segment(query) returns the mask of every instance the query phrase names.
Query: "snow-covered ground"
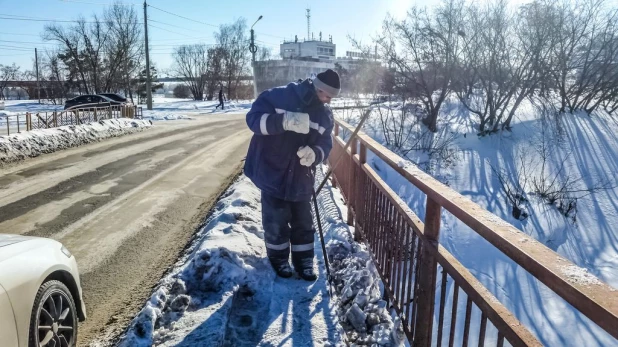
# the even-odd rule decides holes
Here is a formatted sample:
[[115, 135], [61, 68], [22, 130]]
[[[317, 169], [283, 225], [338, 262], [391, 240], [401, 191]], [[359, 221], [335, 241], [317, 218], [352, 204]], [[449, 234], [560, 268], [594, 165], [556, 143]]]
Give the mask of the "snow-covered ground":
[[381, 297], [381, 283], [366, 251], [352, 240], [353, 230], [343, 222], [341, 216], [346, 213], [341, 194], [327, 185], [318, 198], [320, 217], [326, 234], [327, 248], [331, 261], [331, 271], [335, 282], [334, 297], [330, 297], [319, 238], [316, 234], [315, 249], [319, 279], [313, 283], [296, 278], [286, 279], [276, 277], [266, 258], [261, 222], [260, 191], [243, 175], [228, 190], [219, 201], [205, 225], [198, 233], [187, 253], [164, 279], [121, 339], [120, 346], [270, 346], [344, 346], [346, 333], [353, 340], [400, 346], [403, 331], [392, 328], [394, 324]]
[[[454, 100], [450, 100], [443, 107], [439, 123], [440, 133], [427, 140], [436, 142], [441, 138], [453, 137], [453, 141], [442, 155], [429, 159], [426, 152], [414, 151], [406, 153], [410, 162], [402, 161], [401, 166], [416, 163], [449, 186], [576, 264], [565, 269], [565, 274], [577, 273], [576, 278], [589, 278], [591, 274], [618, 289], [618, 206], [618, 191], [615, 173], [618, 169], [618, 121], [601, 113], [591, 117], [582, 114], [564, 115], [559, 119], [546, 120], [544, 133], [540, 131], [542, 122], [539, 109], [528, 103], [522, 107], [513, 123], [513, 131], [482, 137], [477, 137], [478, 123]], [[533, 331], [543, 344], [550, 346], [618, 346], [618, 342], [573, 308], [481, 237], [450, 214], [442, 213], [441, 243], [459, 260], [521, 321]], [[550, 180], [557, 175], [562, 181], [570, 177], [574, 184], [570, 189], [574, 191], [586, 190], [601, 186], [610, 188], [587, 192], [577, 192], [576, 214], [562, 215], [555, 204], [550, 205], [537, 195], [532, 194], [532, 180], [542, 176], [542, 152], [548, 153], [544, 171]], [[368, 161], [393, 190], [423, 219], [426, 199], [422, 193], [377, 157], [368, 152]], [[520, 220], [513, 217], [511, 204], [507, 202], [499, 180], [492, 167], [507, 173], [508, 179], [524, 188], [526, 200], [520, 206], [531, 215], [526, 219]], [[387, 141], [379, 117], [374, 113], [364, 127], [364, 131], [384, 145]], [[335, 115], [354, 124], [358, 122], [358, 112], [338, 111]], [[397, 117], [399, 105], [392, 104]], [[527, 164], [521, 165], [522, 157]], [[393, 149], [401, 154], [402, 149]]]
[[195, 101], [191, 99], [182, 99], [158, 97], [153, 97], [153, 111], [146, 110], [145, 105], [142, 105], [143, 109], [143, 115], [145, 119], [151, 119], [155, 121], [167, 120], [184, 119], [200, 116], [215, 114], [220, 115], [228, 113], [237, 113], [246, 112], [251, 108], [252, 100], [226, 101], [224, 110], [215, 107], [220, 103], [217, 101]]
[[[246, 112], [251, 106], [252, 100], [238, 100], [226, 101], [224, 110], [215, 107], [220, 103], [217, 101], [195, 101], [190, 99], [167, 98], [156, 95], [153, 99], [153, 111], [146, 110], [146, 105], [137, 105], [142, 107], [144, 118], [157, 121], [164, 120], [186, 119], [192, 117], [205, 115]], [[48, 103], [39, 104], [37, 100], [7, 100], [5, 103], [5, 109], [0, 111], [0, 124], [4, 124], [2, 118], [9, 116], [25, 115], [26, 112], [36, 113], [37, 112], [50, 112], [63, 110], [63, 105], [55, 105]]]
[[115, 137], [139, 131], [152, 126], [151, 121], [123, 118], [118, 119], [102, 120], [97, 122], [81, 125], [62, 126], [57, 128], [36, 130], [14, 134], [7, 136], [0, 136], [0, 167], [4, 164], [18, 161], [31, 157], [35, 157], [45, 153], [51, 153], [55, 151], [101, 140], [106, 138]]

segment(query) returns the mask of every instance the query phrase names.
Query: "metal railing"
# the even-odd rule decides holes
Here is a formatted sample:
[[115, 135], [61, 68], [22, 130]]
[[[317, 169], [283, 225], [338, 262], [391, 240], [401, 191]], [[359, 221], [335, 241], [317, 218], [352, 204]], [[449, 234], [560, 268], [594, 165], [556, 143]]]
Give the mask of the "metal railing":
[[[376, 266], [384, 284], [386, 295], [402, 321], [407, 338], [414, 346], [451, 345], [458, 339], [466, 346], [471, 338], [471, 324], [478, 330], [478, 346], [485, 345], [488, 321], [497, 330], [496, 345], [502, 347], [506, 339], [512, 346], [537, 346], [542, 345], [533, 334], [504, 306], [452, 255], [439, 242], [441, 215], [443, 208], [476, 232], [612, 336], [618, 339], [618, 291], [601, 282], [583, 284], [572, 281], [559, 269], [572, 263], [538, 242], [519, 242], [525, 234], [415, 167], [400, 167], [401, 158], [363, 133], [359, 134], [347, 151], [343, 153], [344, 143], [340, 136], [340, 129], [350, 135], [354, 128], [344, 122], [336, 120], [331, 158], [335, 160], [343, 155], [340, 165], [334, 171], [334, 183], [340, 187], [348, 205], [347, 223], [355, 226], [357, 240], [365, 242], [371, 252]], [[372, 152], [426, 195], [425, 221], [421, 221], [402, 199], [386, 184], [366, 161], [368, 151]], [[436, 308], [438, 310], [437, 327], [433, 327]], [[480, 310], [480, 314], [472, 314], [473, 309]]]
[[37, 129], [46, 129], [69, 125], [77, 125], [90, 123], [105, 119], [124, 118], [142, 118], [142, 107], [132, 105], [128, 106], [124, 105], [116, 105], [100, 106], [100, 104], [92, 104], [92, 107], [84, 107], [83, 105], [77, 108], [60, 111], [40, 112], [28, 112], [24, 115], [17, 115], [4, 117], [0, 118], [0, 124], [3, 128], [1, 133], [9, 135], [12, 133], [18, 133], [22, 131], [29, 131]]

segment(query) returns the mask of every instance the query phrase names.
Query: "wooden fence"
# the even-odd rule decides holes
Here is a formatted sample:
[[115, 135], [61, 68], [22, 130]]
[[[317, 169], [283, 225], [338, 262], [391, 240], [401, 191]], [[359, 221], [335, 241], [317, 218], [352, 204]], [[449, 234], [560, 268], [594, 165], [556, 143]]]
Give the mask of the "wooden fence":
[[[348, 205], [348, 224], [355, 226], [357, 239], [366, 243], [371, 252], [389, 300], [402, 320], [407, 338], [414, 346], [453, 345], [457, 327], [463, 327], [462, 342], [467, 347], [471, 334], [471, 324], [478, 328], [478, 346], [485, 346], [488, 321], [498, 330], [496, 345], [502, 347], [506, 339], [512, 346], [538, 346], [542, 343], [505, 307], [452, 255], [439, 243], [441, 215], [445, 209], [468, 226], [612, 336], [618, 339], [618, 291], [601, 282], [585, 284], [570, 280], [563, 270], [572, 263], [536, 241], [521, 243], [522, 238], [530, 238], [517, 229], [415, 167], [400, 167], [401, 158], [363, 133], [359, 134], [347, 151], [343, 153], [344, 144], [340, 132], [350, 135], [354, 128], [337, 119], [334, 134], [333, 148], [330, 157], [334, 160], [344, 155], [334, 173], [335, 184], [340, 187]], [[366, 161], [369, 150], [426, 195], [425, 218], [422, 222], [407, 205], [378, 175]], [[480, 310], [479, 322], [472, 322], [472, 308]], [[465, 313], [459, 312], [461, 293], [465, 294]], [[434, 327], [434, 316], [437, 310], [438, 327]], [[453, 304], [446, 308], [447, 297]]]

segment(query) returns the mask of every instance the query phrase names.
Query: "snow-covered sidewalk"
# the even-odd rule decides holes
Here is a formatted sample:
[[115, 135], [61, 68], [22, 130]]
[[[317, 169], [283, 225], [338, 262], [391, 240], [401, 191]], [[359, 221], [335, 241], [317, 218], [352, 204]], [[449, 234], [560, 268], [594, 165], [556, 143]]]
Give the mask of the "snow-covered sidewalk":
[[142, 130], [152, 126], [152, 122], [144, 120], [121, 118], [116, 119], [102, 120], [101, 121], [88, 124], [63, 126], [57, 128], [34, 130], [6, 136], [0, 136], [0, 167], [4, 164], [14, 162], [25, 159], [29, 157], [35, 157], [45, 153], [51, 153], [56, 151], [89, 143], [112, 137], [116, 137]]
[[243, 175], [233, 184], [219, 201], [204, 227], [197, 234], [192, 246], [178, 264], [164, 279], [121, 339], [120, 346], [344, 346], [346, 334], [364, 345], [377, 342], [381, 345], [397, 346], [392, 340], [401, 340], [401, 334], [390, 334], [393, 323], [384, 301], [380, 300], [382, 287], [366, 251], [352, 240], [353, 230], [342, 221], [343, 201], [338, 191], [327, 185], [318, 198], [321, 220], [327, 235], [327, 249], [332, 260], [331, 269], [339, 295], [329, 296], [322, 251], [318, 234], [315, 243], [319, 279], [313, 283], [304, 281], [297, 277], [286, 279], [277, 277], [267, 261], [261, 222], [260, 191]]

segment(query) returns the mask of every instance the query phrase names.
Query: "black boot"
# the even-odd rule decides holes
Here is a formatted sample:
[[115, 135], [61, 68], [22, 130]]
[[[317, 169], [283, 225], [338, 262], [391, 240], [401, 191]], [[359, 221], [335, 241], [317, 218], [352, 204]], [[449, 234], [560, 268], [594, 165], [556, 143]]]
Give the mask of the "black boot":
[[313, 259], [311, 258], [307, 258], [309, 259], [303, 259], [295, 263], [295, 269], [301, 278], [307, 281], [315, 281], [318, 277], [314, 270], [313, 263]]
[[289, 260], [270, 259], [271, 264], [277, 275], [284, 278], [288, 278], [292, 277], [293, 273], [293, 270], [288, 261]]

